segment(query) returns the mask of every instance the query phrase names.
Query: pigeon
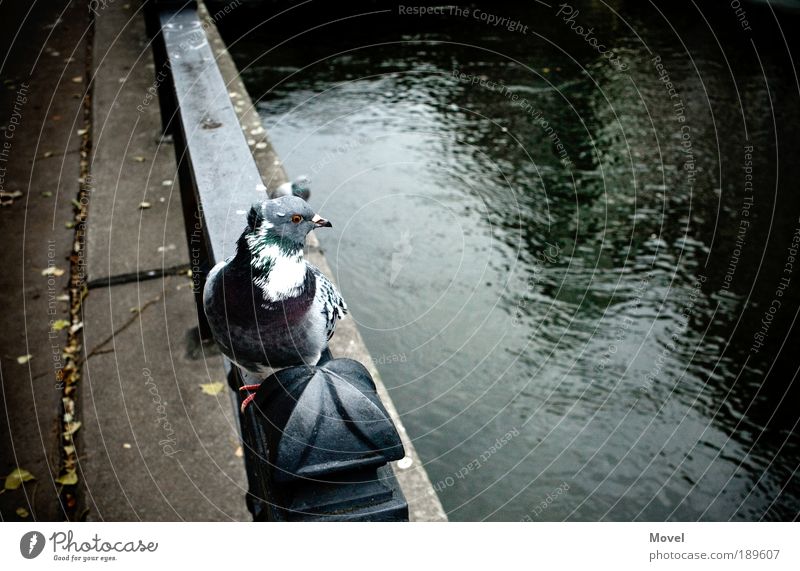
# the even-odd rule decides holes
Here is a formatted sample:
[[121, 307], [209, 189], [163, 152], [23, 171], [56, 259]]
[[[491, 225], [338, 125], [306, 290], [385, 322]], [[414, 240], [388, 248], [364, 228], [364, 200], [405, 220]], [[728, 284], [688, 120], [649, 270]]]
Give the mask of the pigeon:
[[272, 194], [272, 199], [284, 196], [296, 196], [308, 201], [310, 197], [310, 178], [306, 175], [301, 175], [291, 182], [282, 183]]
[[[302, 198], [287, 196], [253, 204], [247, 216], [247, 226], [238, 240], [236, 254], [218, 264], [209, 272], [203, 293], [203, 304], [212, 336], [226, 357], [245, 371], [263, 377], [269, 370], [298, 365], [316, 365], [334, 332], [336, 322], [347, 314], [347, 306], [338, 290], [319, 269], [304, 259], [303, 250], [307, 234], [316, 228], [333, 226], [330, 222], [316, 214]], [[247, 396], [241, 405], [242, 413], [255, 396], [255, 392]], [[239, 390], [254, 391], [260, 385], [245, 385]]]

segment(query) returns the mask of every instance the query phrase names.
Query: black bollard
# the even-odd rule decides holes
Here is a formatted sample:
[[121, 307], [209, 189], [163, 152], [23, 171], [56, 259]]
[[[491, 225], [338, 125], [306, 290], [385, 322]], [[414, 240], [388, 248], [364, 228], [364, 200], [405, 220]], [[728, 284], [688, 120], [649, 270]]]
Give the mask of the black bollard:
[[256, 520], [283, 521], [408, 521], [408, 506], [388, 463], [402, 458], [405, 452], [399, 435], [377, 394], [373, 380], [364, 366], [350, 359], [331, 359], [316, 367], [300, 366], [280, 370], [263, 381], [253, 402], [245, 412], [242, 425], [254, 430], [255, 441], [266, 445], [266, 451], [250, 450], [250, 465], [255, 472], [250, 479], [249, 505]]

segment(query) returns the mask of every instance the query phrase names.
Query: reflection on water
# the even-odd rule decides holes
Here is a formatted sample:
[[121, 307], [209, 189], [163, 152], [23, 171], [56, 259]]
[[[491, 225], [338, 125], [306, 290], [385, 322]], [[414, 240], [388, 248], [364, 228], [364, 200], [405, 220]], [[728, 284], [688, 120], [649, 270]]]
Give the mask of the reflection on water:
[[[792, 259], [800, 213], [797, 194], [798, 88], [778, 26], [751, 7], [752, 33], [741, 31], [734, 17], [712, 6], [654, 7], [622, 2], [574, 3], [580, 14], [568, 23], [554, 8], [498, 4], [484, 10], [528, 24], [527, 33], [506, 31], [475, 18], [451, 16], [410, 17], [391, 12], [360, 16], [302, 33], [331, 15], [299, 9], [250, 31], [269, 8], [221, 24], [271, 137], [291, 174], [311, 174], [313, 207], [335, 222], [333, 230], [320, 236], [346, 299], [452, 519], [541, 520], [795, 519], [800, 508], [797, 476], [799, 453], [794, 321], [798, 310], [800, 264]], [[588, 28], [628, 66], [622, 72], [571, 27]]]

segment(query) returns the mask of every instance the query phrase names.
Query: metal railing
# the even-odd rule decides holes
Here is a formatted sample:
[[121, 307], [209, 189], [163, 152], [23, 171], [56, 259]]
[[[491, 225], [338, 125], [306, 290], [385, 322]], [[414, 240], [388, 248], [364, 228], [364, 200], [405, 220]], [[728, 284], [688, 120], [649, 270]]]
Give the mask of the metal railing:
[[[247, 502], [254, 519], [276, 521], [319, 520], [408, 520], [408, 507], [389, 463], [405, 456], [403, 446], [395, 426], [377, 394], [375, 385], [366, 368], [350, 359], [335, 359], [327, 352], [316, 367], [292, 367], [275, 372], [264, 381], [253, 404], [239, 418], [249, 490]], [[218, 261], [233, 255], [251, 203], [268, 199], [266, 191], [193, 2], [177, 0], [151, 0], [148, 9], [148, 28], [152, 36], [157, 69], [165, 78], [158, 86], [164, 129], [174, 141], [201, 339], [211, 339], [202, 304], [202, 290], [208, 270]], [[224, 365], [236, 404], [241, 404], [240, 386], [257, 382], [226, 359]]]

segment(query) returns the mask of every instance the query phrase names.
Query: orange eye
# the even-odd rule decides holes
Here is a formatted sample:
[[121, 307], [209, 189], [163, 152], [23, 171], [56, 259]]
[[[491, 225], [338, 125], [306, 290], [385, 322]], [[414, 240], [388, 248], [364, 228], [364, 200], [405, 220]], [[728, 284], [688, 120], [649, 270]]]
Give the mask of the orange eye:
[[293, 214], [291, 218], [291, 221], [296, 224], [300, 223], [302, 220], [303, 219], [301, 215], [297, 214]]

